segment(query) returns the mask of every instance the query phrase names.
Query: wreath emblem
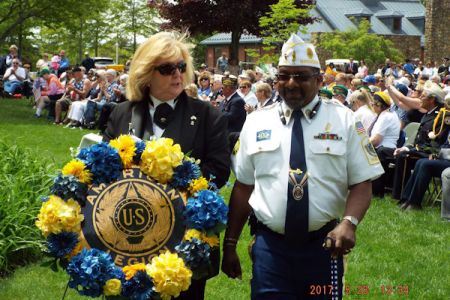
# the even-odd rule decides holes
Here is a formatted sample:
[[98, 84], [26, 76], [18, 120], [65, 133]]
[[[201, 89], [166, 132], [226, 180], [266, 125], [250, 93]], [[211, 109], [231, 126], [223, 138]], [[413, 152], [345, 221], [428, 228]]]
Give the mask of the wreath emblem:
[[120, 296], [127, 299], [169, 299], [188, 289], [192, 278], [199, 279], [206, 275], [210, 264], [210, 251], [219, 245], [218, 236], [226, 225], [228, 209], [214, 184], [201, 176], [199, 162], [183, 154], [179, 145], [166, 137], [146, 142], [136, 141], [130, 136], [123, 135], [109, 143], [102, 142], [80, 150], [75, 159], [66, 164], [55, 179], [50, 191], [51, 195], [44, 198], [36, 223], [46, 239], [48, 254], [54, 258], [45, 264], [56, 270], [59, 265], [66, 270], [70, 277], [68, 285], [83, 295], [94, 297], [104, 296]]

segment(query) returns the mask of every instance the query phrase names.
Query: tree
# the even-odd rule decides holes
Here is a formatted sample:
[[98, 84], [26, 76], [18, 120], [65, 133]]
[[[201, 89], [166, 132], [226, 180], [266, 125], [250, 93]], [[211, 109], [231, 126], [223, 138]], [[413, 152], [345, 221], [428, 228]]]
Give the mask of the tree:
[[261, 29], [261, 36], [263, 40], [264, 49], [266, 53], [259, 60], [259, 62], [270, 63], [278, 61], [282, 44], [289, 38], [291, 34], [300, 31], [306, 32], [305, 24], [313, 22], [315, 19], [311, 17], [309, 13], [313, 5], [303, 4], [300, 7], [295, 4], [295, 0], [279, 0], [277, 4], [270, 5], [270, 11], [259, 19], [259, 25]]
[[[167, 0], [157, 1], [148, 1], [149, 6], [158, 10], [162, 18], [168, 21], [162, 25], [163, 28], [174, 28], [180, 30], [188, 30], [194, 34], [200, 33], [205, 34], [211, 34], [215, 32], [231, 32], [231, 37], [230, 58], [235, 60], [238, 56], [238, 50], [240, 37], [244, 33], [259, 35], [261, 31], [259, 24], [259, 18], [267, 13], [270, 9], [270, 5], [275, 4], [278, 0], [192, 0], [188, 1], [184, 0]], [[296, 0], [297, 7], [302, 7], [313, 3], [313, 0]]]
[[381, 36], [369, 33], [370, 28], [370, 24], [368, 20], [362, 20], [356, 29], [351, 29], [347, 31], [326, 33], [321, 34], [319, 38], [319, 46], [324, 49], [332, 53], [333, 57], [338, 58], [347, 58], [352, 57], [357, 60], [363, 60], [370, 66], [378, 65], [384, 62], [386, 58], [390, 58], [391, 60], [396, 62], [403, 61], [404, 57], [400, 50], [395, 48], [392, 41], [388, 40]]

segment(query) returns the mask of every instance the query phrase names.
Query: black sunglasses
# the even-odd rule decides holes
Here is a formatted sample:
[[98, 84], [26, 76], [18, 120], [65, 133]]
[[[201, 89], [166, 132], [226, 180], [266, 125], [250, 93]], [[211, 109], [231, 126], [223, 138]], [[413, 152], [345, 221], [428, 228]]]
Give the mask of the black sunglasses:
[[307, 81], [314, 77], [316, 77], [320, 75], [320, 73], [308, 74], [300, 73], [302, 74], [278, 74], [276, 75], [279, 81], [288, 81], [292, 78], [295, 81]]
[[186, 72], [187, 64], [184, 62], [180, 62], [176, 64], [169, 63], [163, 64], [156, 67], [155, 66], [156, 71], [157, 69], [161, 75], [166, 76], [173, 75], [175, 74], [177, 69], [181, 72], [179, 73], [184, 73]]
[[[207, 78], [204, 78], [200, 79], [200, 81], [209, 81], [209, 79]], [[181, 70], [180, 69], [180, 71], [181, 71]]]

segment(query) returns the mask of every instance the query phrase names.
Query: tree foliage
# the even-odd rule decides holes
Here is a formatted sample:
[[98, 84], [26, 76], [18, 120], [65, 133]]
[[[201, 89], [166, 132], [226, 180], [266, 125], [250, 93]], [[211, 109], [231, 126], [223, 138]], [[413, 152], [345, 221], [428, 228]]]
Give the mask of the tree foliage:
[[54, 0], [1, 0], [0, 5], [0, 56], [6, 54], [9, 45], [14, 44], [18, 46], [24, 60], [35, 62], [43, 52], [54, 53], [64, 49], [72, 64], [80, 63], [83, 52], [88, 51], [96, 56], [106, 56], [115, 57], [115, 46], [117, 42], [120, 50], [119, 57], [123, 63], [134, 53], [139, 37], [147, 37], [153, 33], [158, 26], [155, 20], [155, 12], [147, 8], [147, 0], [87, 0], [81, 1], [73, 0], [57, 1], [57, 6]]
[[357, 60], [364, 60], [370, 66], [381, 64], [388, 58], [396, 62], [403, 61], [404, 57], [401, 51], [395, 48], [393, 42], [378, 35], [369, 33], [370, 27], [370, 23], [366, 20], [362, 20], [357, 28], [346, 31], [339, 32], [323, 33], [320, 36], [319, 46], [333, 54], [333, 58], [348, 58], [352, 57]]
[[259, 25], [261, 29], [261, 36], [263, 40], [264, 49], [266, 53], [260, 58], [258, 62], [270, 63], [278, 61], [282, 44], [289, 38], [291, 34], [301, 31], [305, 32], [307, 27], [303, 26], [316, 20], [310, 16], [310, 11], [314, 5], [305, 1], [297, 5], [295, 0], [279, 0], [277, 4], [270, 5], [270, 11], [259, 19]]
[[[270, 10], [270, 5], [277, 3], [277, 0], [192, 0], [188, 1], [184, 0], [163, 0], [161, 1], [149, 1], [149, 6], [157, 9], [162, 17], [168, 21], [163, 24], [163, 28], [174, 28], [180, 30], [188, 30], [194, 34], [200, 33], [205, 34], [211, 34], [217, 32], [231, 32], [232, 39], [231, 40], [230, 58], [237, 58], [239, 41], [240, 37], [243, 33], [248, 33], [258, 35], [262, 32], [258, 20]], [[310, 4], [313, 0], [296, 0], [295, 2], [299, 5], [306, 3]]]

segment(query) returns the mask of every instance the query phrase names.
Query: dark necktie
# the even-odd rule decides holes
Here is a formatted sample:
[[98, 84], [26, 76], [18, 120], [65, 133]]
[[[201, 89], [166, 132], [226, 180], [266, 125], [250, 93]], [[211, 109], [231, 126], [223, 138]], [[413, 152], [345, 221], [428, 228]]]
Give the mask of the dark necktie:
[[368, 131], [367, 132], [369, 137], [370, 137], [375, 124], [377, 121], [380, 115], [381, 114], [378, 114], [375, 119], [371, 124], [369, 127]]
[[167, 127], [171, 120], [173, 115], [173, 113], [172, 115], [173, 109], [169, 104], [165, 103], [162, 103], [156, 107], [153, 120], [154, 123], [161, 128], [164, 129]]
[[291, 139], [290, 165], [288, 185], [287, 206], [285, 225], [285, 238], [290, 244], [298, 246], [307, 242], [309, 229], [308, 224], [309, 219], [308, 215], [309, 203], [309, 199], [307, 179], [308, 179], [306, 162], [302, 127], [301, 123], [302, 111], [298, 110], [293, 113], [294, 122], [292, 130]]

